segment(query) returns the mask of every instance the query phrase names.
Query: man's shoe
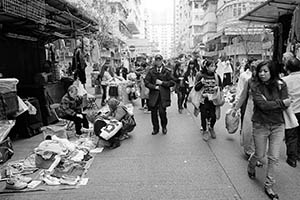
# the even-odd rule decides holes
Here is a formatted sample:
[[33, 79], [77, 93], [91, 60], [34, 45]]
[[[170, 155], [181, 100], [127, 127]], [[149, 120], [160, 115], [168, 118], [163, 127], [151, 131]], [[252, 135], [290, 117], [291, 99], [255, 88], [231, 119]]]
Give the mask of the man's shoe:
[[115, 149], [121, 146], [121, 143], [118, 141], [119, 142], [115, 141], [113, 143], [112, 141], [111, 147], [110, 145], [109, 149]]
[[255, 179], [256, 175], [255, 168], [252, 167], [248, 164], [247, 170], [249, 178], [251, 179]]
[[158, 134], [159, 131], [154, 131], [153, 130], [152, 135], [154, 135]]
[[297, 166], [297, 162], [298, 161], [294, 160], [288, 158], [286, 161], [288, 165], [289, 164], [291, 167], [296, 168]]
[[167, 128], [163, 128], [162, 131], [163, 134], [167, 134]]
[[203, 137], [202, 135], [203, 140], [207, 142], [209, 139], [209, 135], [208, 131], [203, 131]]
[[265, 192], [270, 199], [275, 200], [279, 200], [279, 198], [278, 194], [277, 194], [270, 188], [266, 188], [265, 186]]
[[216, 139], [216, 135], [214, 129], [213, 128], [209, 128], [209, 133], [210, 131], [211, 137], [212, 139]]

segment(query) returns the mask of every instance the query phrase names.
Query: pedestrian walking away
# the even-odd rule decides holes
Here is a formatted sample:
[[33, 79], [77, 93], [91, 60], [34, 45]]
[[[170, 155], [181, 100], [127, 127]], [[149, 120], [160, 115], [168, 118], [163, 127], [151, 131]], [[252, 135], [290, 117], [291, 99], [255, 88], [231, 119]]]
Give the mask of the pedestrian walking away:
[[153, 128], [152, 135], [156, 135], [159, 131], [159, 124], [158, 113], [159, 115], [163, 134], [167, 134], [167, 124], [168, 122], [166, 109], [171, 105], [171, 95], [170, 88], [175, 85], [172, 77], [171, 70], [166, 68], [163, 64], [163, 58], [160, 54], [155, 56], [154, 66], [150, 69], [145, 78], [145, 86], [150, 90], [149, 94], [148, 107], [151, 112], [151, 120]]
[[285, 136], [286, 150], [287, 158], [286, 162], [292, 167], [296, 167], [297, 165], [297, 160], [300, 160], [300, 127], [298, 126], [300, 122], [300, 62], [297, 58], [293, 57], [292, 56], [285, 64], [285, 68], [287, 72], [289, 75], [283, 78], [287, 85], [289, 95], [292, 99], [291, 108], [296, 117], [298, 124], [293, 125], [288, 127], [287, 123], [286, 125]]

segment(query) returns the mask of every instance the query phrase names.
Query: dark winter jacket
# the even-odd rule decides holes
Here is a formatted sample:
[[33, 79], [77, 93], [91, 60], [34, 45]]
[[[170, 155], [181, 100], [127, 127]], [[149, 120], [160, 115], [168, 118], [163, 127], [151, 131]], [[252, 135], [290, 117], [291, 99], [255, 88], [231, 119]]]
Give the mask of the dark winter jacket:
[[[161, 98], [161, 102], [163, 107], [167, 107], [171, 105], [171, 100], [170, 87], [174, 86], [175, 84], [173, 80], [172, 74], [170, 69], [165, 68], [167, 67], [162, 66], [162, 70], [160, 74], [157, 70], [157, 67], [152, 67], [147, 74], [145, 78], [145, 86], [150, 89], [149, 95], [149, 99], [148, 104], [149, 108], [151, 108], [155, 107], [159, 97]], [[157, 79], [161, 80], [163, 83], [159, 88], [159, 90], [155, 89], [156, 85], [156, 81]]]
[[284, 104], [283, 100], [288, 98], [288, 92], [287, 87], [285, 82], [281, 80], [278, 80], [279, 84], [267, 84], [254, 80], [250, 80], [249, 84], [251, 93], [253, 97], [254, 107], [254, 112], [252, 117], [252, 121], [255, 122], [265, 124], [283, 124], [284, 122], [283, 114], [283, 110], [287, 108]]
[[63, 118], [66, 116], [74, 116], [79, 113], [79, 114], [81, 113], [82, 105], [82, 98], [80, 97], [75, 98], [75, 99], [70, 96], [69, 93], [68, 93], [64, 95], [62, 99], [57, 113], [59, 117]]
[[184, 72], [181, 72], [178, 70], [174, 72], [173, 76], [175, 83], [175, 92], [186, 92], [188, 87], [188, 81], [187, 76], [185, 76]]

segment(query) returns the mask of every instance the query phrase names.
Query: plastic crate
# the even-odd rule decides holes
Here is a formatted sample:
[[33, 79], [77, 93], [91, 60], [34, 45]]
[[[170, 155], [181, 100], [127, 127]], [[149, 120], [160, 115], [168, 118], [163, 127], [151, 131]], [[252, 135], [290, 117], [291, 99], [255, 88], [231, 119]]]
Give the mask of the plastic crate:
[[0, 78], [0, 93], [15, 92], [17, 91], [17, 83], [19, 82], [18, 79], [14, 78]]

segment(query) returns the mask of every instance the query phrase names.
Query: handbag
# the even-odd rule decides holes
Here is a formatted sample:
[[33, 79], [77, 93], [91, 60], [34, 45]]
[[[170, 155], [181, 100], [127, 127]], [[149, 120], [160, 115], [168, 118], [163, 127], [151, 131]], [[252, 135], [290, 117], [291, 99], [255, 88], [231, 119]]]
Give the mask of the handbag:
[[7, 137], [7, 139], [1, 142], [0, 145], [0, 164], [4, 163], [11, 158], [14, 154], [14, 152], [11, 141], [9, 137]]
[[126, 107], [123, 107], [123, 108], [126, 112], [125, 116], [121, 119], [122, 125], [122, 130], [128, 133], [129, 132], [133, 131], [134, 127], [135, 129], [136, 123], [136, 122], [133, 114], [131, 114], [128, 112]]
[[299, 126], [298, 121], [291, 107], [289, 107], [283, 111], [283, 113], [285, 124], [285, 129], [291, 129], [296, 127]]

